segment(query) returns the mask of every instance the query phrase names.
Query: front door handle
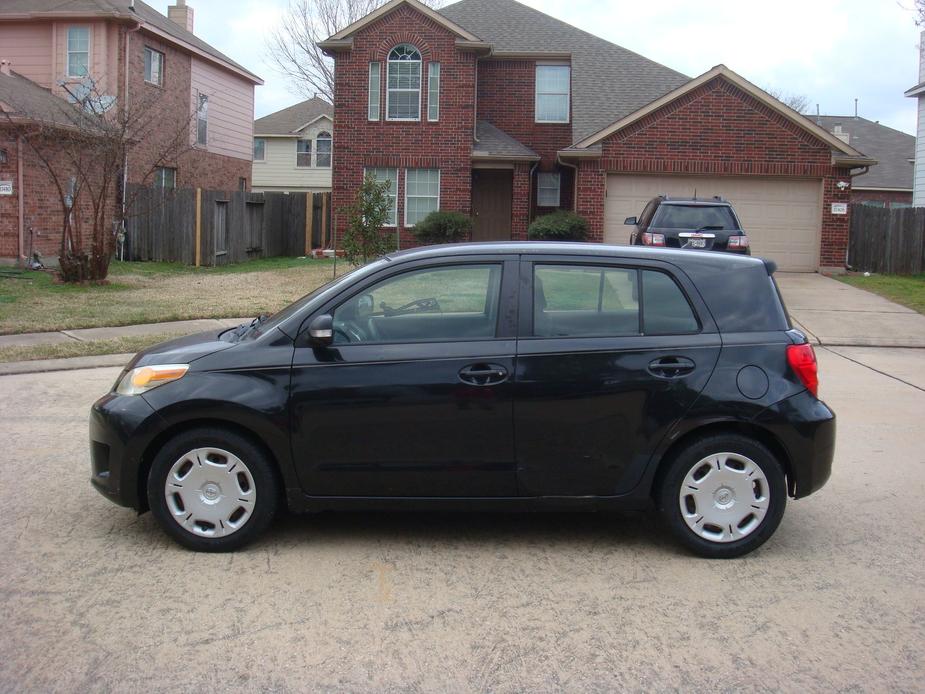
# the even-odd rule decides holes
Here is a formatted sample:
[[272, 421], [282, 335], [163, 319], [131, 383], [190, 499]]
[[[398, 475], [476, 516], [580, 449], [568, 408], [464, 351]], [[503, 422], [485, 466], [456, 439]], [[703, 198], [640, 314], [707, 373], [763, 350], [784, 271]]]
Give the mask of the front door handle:
[[459, 379], [466, 384], [478, 386], [486, 386], [500, 384], [507, 380], [508, 376], [508, 372], [506, 368], [497, 364], [483, 363], [465, 366], [459, 372]]
[[696, 367], [695, 363], [691, 360], [685, 357], [671, 356], [667, 356], [653, 360], [648, 367], [648, 371], [655, 376], [662, 378], [677, 378], [685, 376], [693, 372]]

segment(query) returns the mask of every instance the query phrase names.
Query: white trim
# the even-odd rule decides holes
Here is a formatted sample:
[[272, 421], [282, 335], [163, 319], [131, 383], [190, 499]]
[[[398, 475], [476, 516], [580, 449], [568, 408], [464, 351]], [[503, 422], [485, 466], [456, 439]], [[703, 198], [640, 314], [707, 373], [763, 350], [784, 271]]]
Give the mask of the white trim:
[[363, 171], [363, 176], [364, 180], [370, 170], [378, 169], [395, 172], [395, 189], [394, 193], [388, 193], [389, 197], [394, 197], [395, 203], [395, 223], [391, 224], [384, 224], [382, 228], [397, 228], [399, 216], [398, 205], [399, 167], [379, 166], [364, 166]]
[[[561, 203], [561, 172], [555, 171], [557, 172], [537, 172], [537, 195], [536, 206], [546, 208], [560, 207]], [[556, 202], [553, 204], [548, 204], [541, 202], [541, 191], [545, 189], [540, 186], [540, 179], [544, 176], [555, 176], [556, 182], [555, 192], [556, 196]], [[553, 190], [546, 186], [545, 191]]]
[[597, 143], [640, 119], [715, 78], [721, 76], [755, 98], [808, 131], [840, 152], [862, 160], [870, 161], [866, 156], [812, 121], [784, 104], [728, 68], [722, 64], [717, 66], [634, 112], [571, 146], [578, 148], [585, 148]]
[[[314, 160], [314, 140], [311, 138], [297, 138], [295, 152], [296, 152], [295, 163], [295, 168], [300, 169], [305, 169], [316, 168], [313, 166]], [[299, 165], [299, 154], [308, 154], [308, 165]], [[308, 145], [308, 151], [306, 152], [300, 151], [300, 144], [307, 141]]]
[[[569, 124], [571, 121], [570, 117], [571, 97], [571, 65], [567, 63], [557, 62], [538, 62], [535, 64], [534, 75], [534, 122], [545, 124]], [[566, 98], [566, 114], [564, 120], [546, 120], [538, 118], [538, 103], [540, 95], [538, 74], [540, 67], [563, 67], [568, 69], [568, 86], [565, 94]], [[543, 95], [554, 96], [561, 96], [561, 93], [544, 92]]]
[[440, 25], [445, 27], [465, 40], [480, 42], [479, 38], [451, 21], [441, 14], [424, 5], [416, 0], [392, 0], [328, 38], [324, 43], [340, 40], [346, 38], [360, 29], [386, 14], [402, 4], [406, 4], [423, 14]]
[[[367, 104], [367, 121], [379, 122], [381, 114], [381, 81], [382, 73], [380, 61], [370, 61], [368, 65]], [[374, 93], [376, 97], [375, 110], [375, 118], [372, 117], [372, 103], [371, 98]], [[375, 65], [376, 88], [374, 92], [372, 85], [374, 70]]]
[[291, 132], [296, 135], [306, 128], [310, 126], [318, 121], [326, 118], [333, 123], [333, 117], [326, 114], [321, 114], [310, 121], [300, 126]]
[[[312, 161], [315, 169], [327, 169], [329, 170], [333, 168], [333, 137], [332, 133], [326, 130], [322, 130], [315, 135], [314, 142], [314, 149]], [[318, 156], [320, 152], [319, 142], [323, 140], [329, 142], [329, 150], [325, 153], [329, 156], [329, 161], [328, 165], [324, 166], [318, 164]], [[328, 136], [323, 138], [321, 138], [322, 133]]]
[[143, 75], [144, 83], [159, 87], [164, 87], [164, 73], [165, 53], [144, 44], [143, 49], [143, 72], [145, 72], [147, 67], [145, 57], [148, 52], [158, 55], [160, 58], [158, 69], [158, 73], [159, 81], [154, 81], [147, 79], [147, 75]]
[[[91, 25], [78, 23], [68, 25], [65, 31], [65, 75], [67, 79], [86, 79], [92, 77], [91, 73], [93, 48], [93, 33]], [[85, 29], [87, 33], [87, 51], [70, 51], [70, 33], [72, 29]], [[87, 59], [85, 67], [86, 71], [84, 75], [71, 74], [71, 54], [78, 54], [86, 53]]]
[[[409, 171], [437, 171], [437, 183], [436, 210], [440, 210], [441, 184], [441, 170], [438, 168], [405, 168], [403, 211], [403, 228], [414, 228], [415, 224], [409, 224], [407, 219], [408, 205], [408, 175]], [[416, 195], [416, 198], [430, 198], [434, 196], [424, 196]]]
[[[423, 55], [420, 50], [412, 44], [404, 43], [400, 43], [392, 47], [386, 57], [386, 83], [385, 87], [386, 99], [385, 120], [391, 122], [419, 122], [422, 118], [423, 92]], [[389, 67], [391, 63], [399, 64], [406, 63], [417, 63], [419, 72], [418, 79], [418, 116], [415, 118], [393, 118], [389, 116], [390, 94], [391, 90], [389, 84]], [[395, 48], [400, 45], [407, 45], [413, 47], [420, 57], [419, 61], [392, 61], [388, 57]], [[409, 89], [396, 89], [395, 92], [410, 92], [415, 90]]]

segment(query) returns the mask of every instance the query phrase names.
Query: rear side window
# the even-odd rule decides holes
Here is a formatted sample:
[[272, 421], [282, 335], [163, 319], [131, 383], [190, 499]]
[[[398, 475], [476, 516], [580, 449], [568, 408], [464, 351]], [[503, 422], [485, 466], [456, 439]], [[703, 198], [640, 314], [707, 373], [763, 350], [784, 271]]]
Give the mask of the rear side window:
[[729, 230], [738, 229], [738, 224], [730, 208], [726, 206], [714, 206], [663, 204], [659, 208], [652, 225], [657, 228], [694, 230], [708, 228], [719, 230]]
[[686, 298], [680, 288], [670, 276], [661, 272], [643, 269], [642, 274], [643, 298], [643, 332], [650, 335], [681, 334], [699, 331], [699, 324]]
[[534, 335], [541, 337], [618, 336], [639, 334], [639, 300], [637, 271], [632, 269], [568, 265], [535, 265], [534, 270]]

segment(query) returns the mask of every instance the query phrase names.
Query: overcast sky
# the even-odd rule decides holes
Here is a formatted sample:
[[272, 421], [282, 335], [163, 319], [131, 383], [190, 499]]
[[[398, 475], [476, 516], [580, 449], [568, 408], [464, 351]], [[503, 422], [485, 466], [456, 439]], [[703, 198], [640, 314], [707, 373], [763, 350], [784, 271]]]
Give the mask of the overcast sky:
[[[721, 62], [761, 87], [770, 87], [805, 95], [827, 115], [852, 115], [855, 97], [859, 99], [859, 115], [910, 133], [915, 134], [915, 102], [901, 94], [918, 82], [918, 32], [911, 9], [914, 0], [773, 0], [765, 3], [746, 0], [526, 0], [528, 5], [693, 77]], [[278, 22], [287, 0], [188, 0], [195, 11], [196, 34], [266, 80], [256, 91], [256, 110], [258, 118], [303, 99], [272, 67], [266, 55], [266, 36]], [[171, 0], [146, 0], [163, 13]]]

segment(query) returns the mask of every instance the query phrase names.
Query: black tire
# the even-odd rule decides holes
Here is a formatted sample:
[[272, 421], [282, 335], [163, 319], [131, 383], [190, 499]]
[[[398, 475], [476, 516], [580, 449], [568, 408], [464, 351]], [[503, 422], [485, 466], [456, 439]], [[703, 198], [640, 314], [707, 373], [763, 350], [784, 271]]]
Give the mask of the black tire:
[[[696, 440], [681, 451], [669, 462], [656, 495], [659, 511], [675, 537], [689, 549], [700, 556], [708, 558], [735, 558], [746, 554], [758, 548], [768, 540], [780, 524], [786, 507], [787, 495], [786, 478], [781, 464], [765, 446], [756, 440], [737, 434], [719, 434]], [[682, 511], [681, 489], [687, 475], [699, 467], [704, 459], [720, 453], [731, 453], [747, 458], [760, 468], [767, 482], [767, 509], [764, 516], [745, 537], [728, 541], [721, 541], [708, 539], [697, 533], [689, 526]], [[733, 504], [742, 502], [737, 498]], [[734, 528], [730, 527], [730, 538]]]
[[[279, 505], [280, 486], [275, 469], [265, 452], [245, 437], [229, 429], [211, 427], [189, 430], [179, 434], [164, 445], [155, 457], [148, 476], [147, 487], [149, 506], [155, 518], [164, 531], [185, 547], [196, 551], [211, 552], [234, 551], [249, 543], [266, 530], [276, 513]], [[226, 535], [209, 537], [198, 534], [181, 525], [168, 505], [165, 487], [172, 467], [192, 450], [212, 448], [228, 452], [244, 463], [252, 479], [255, 499], [249, 509], [249, 515], [239, 528]], [[228, 532], [222, 523], [222, 531]]]

